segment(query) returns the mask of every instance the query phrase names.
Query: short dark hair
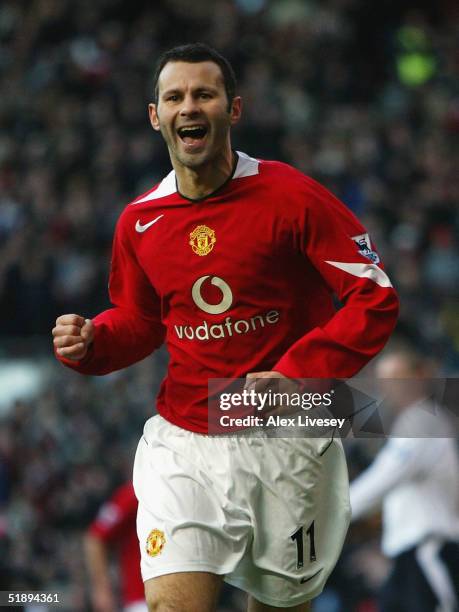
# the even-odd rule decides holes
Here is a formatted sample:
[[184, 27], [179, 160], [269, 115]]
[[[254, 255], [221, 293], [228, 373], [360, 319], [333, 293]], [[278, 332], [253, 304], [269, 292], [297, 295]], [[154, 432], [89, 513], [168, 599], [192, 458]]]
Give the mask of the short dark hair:
[[191, 63], [198, 63], [208, 61], [213, 62], [219, 66], [223, 76], [224, 85], [228, 101], [229, 108], [236, 94], [236, 80], [233, 68], [228, 60], [213, 48], [203, 43], [193, 43], [175, 47], [165, 52], [158, 58], [155, 69], [153, 82], [154, 94], [154, 102], [158, 104], [158, 82], [161, 71], [167, 63], [180, 61]]

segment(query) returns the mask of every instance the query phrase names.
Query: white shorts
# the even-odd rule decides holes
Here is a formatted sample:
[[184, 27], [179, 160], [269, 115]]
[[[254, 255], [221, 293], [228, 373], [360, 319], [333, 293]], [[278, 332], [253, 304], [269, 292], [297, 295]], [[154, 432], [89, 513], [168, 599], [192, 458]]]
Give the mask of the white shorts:
[[253, 437], [249, 435], [223, 437], [198, 434], [176, 427], [158, 415], [148, 420], [137, 450], [134, 468], [134, 486], [139, 502], [137, 528], [141, 551], [141, 568], [143, 580], [171, 573], [190, 571], [203, 571], [225, 576], [225, 581], [246, 591], [265, 604], [281, 607], [293, 606], [313, 598], [320, 593], [339, 556], [348, 527], [350, 516], [347, 466], [340, 440]]

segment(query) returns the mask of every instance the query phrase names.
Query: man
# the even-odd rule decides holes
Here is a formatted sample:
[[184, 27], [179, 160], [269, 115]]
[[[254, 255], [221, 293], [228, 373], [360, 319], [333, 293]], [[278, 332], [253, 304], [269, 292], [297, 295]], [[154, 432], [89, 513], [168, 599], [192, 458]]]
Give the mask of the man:
[[129, 482], [117, 488], [109, 500], [102, 505], [96, 517], [87, 530], [84, 540], [86, 563], [90, 581], [92, 606], [95, 612], [112, 612], [118, 608], [110, 574], [110, 565], [109, 560], [112, 550], [117, 553], [121, 587], [121, 593], [124, 612], [147, 612], [147, 607], [144, 598], [143, 584], [140, 573], [140, 555], [136, 531], [137, 501], [132, 484]]
[[456, 443], [450, 423], [428, 396], [428, 378], [433, 376], [426, 361], [407, 347], [400, 347], [385, 354], [377, 365], [376, 374], [381, 381], [386, 403], [395, 409], [397, 416], [392, 428], [390, 441], [385, 445], [371, 466], [351, 484], [351, 503], [353, 520], [357, 520], [383, 503], [383, 552], [394, 560], [393, 569], [381, 594], [381, 612], [452, 612], [458, 609], [459, 576], [459, 462]]
[[[339, 555], [349, 520], [347, 473], [341, 445], [337, 441], [265, 439], [246, 436], [208, 437], [208, 381], [213, 378], [254, 379], [352, 376], [383, 347], [396, 321], [397, 298], [365, 231], [351, 213], [321, 186], [285, 164], [260, 161], [231, 149], [230, 129], [241, 117], [241, 99], [236, 95], [234, 74], [227, 60], [205, 45], [195, 44], [173, 49], [159, 58], [155, 78], [155, 100], [148, 106], [152, 128], [163, 135], [174, 169], [163, 181], [132, 202], [120, 217], [114, 241], [109, 293], [114, 307], [90, 321], [76, 314], [58, 317], [53, 333], [57, 356], [68, 366], [86, 374], [103, 374], [135, 363], [166, 342], [170, 356], [168, 373], [157, 398], [158, 415], [147, 421], [135, 460], [134, 483], [139, 502], [138, 527], [147, 602], [151, 611], [214, 612], [222, 579], [249, 592], [250, 612], [287, 608], [299, 612], [310, 610], [308, 601], [319, 594]], [[332, 303], [333, 290], [346, 305], [336, 313]]]

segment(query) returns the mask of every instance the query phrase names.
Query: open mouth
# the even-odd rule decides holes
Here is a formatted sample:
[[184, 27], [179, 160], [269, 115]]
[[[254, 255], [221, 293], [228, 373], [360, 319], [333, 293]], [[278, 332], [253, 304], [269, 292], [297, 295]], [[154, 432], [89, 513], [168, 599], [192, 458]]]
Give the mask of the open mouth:
[[208, 131], [207, 127], [202, 125], [196, 125], [194, 126], [185, 126], [178, 129], [178, 134], [185, 144], [193, 144], [198, 143], [204, 139]]

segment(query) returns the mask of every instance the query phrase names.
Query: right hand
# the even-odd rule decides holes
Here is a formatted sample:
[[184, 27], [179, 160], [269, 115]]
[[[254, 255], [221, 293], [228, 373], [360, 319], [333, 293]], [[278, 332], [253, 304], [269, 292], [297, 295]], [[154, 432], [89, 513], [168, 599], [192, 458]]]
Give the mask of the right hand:
[[90, 319], [86, 319], [76, 314], [66, 314], [57, 318], [56, 325], [52, 331], [54, 347], [58, 356], [77, 361], [84, 358], [94, 338], [94, 325]]

